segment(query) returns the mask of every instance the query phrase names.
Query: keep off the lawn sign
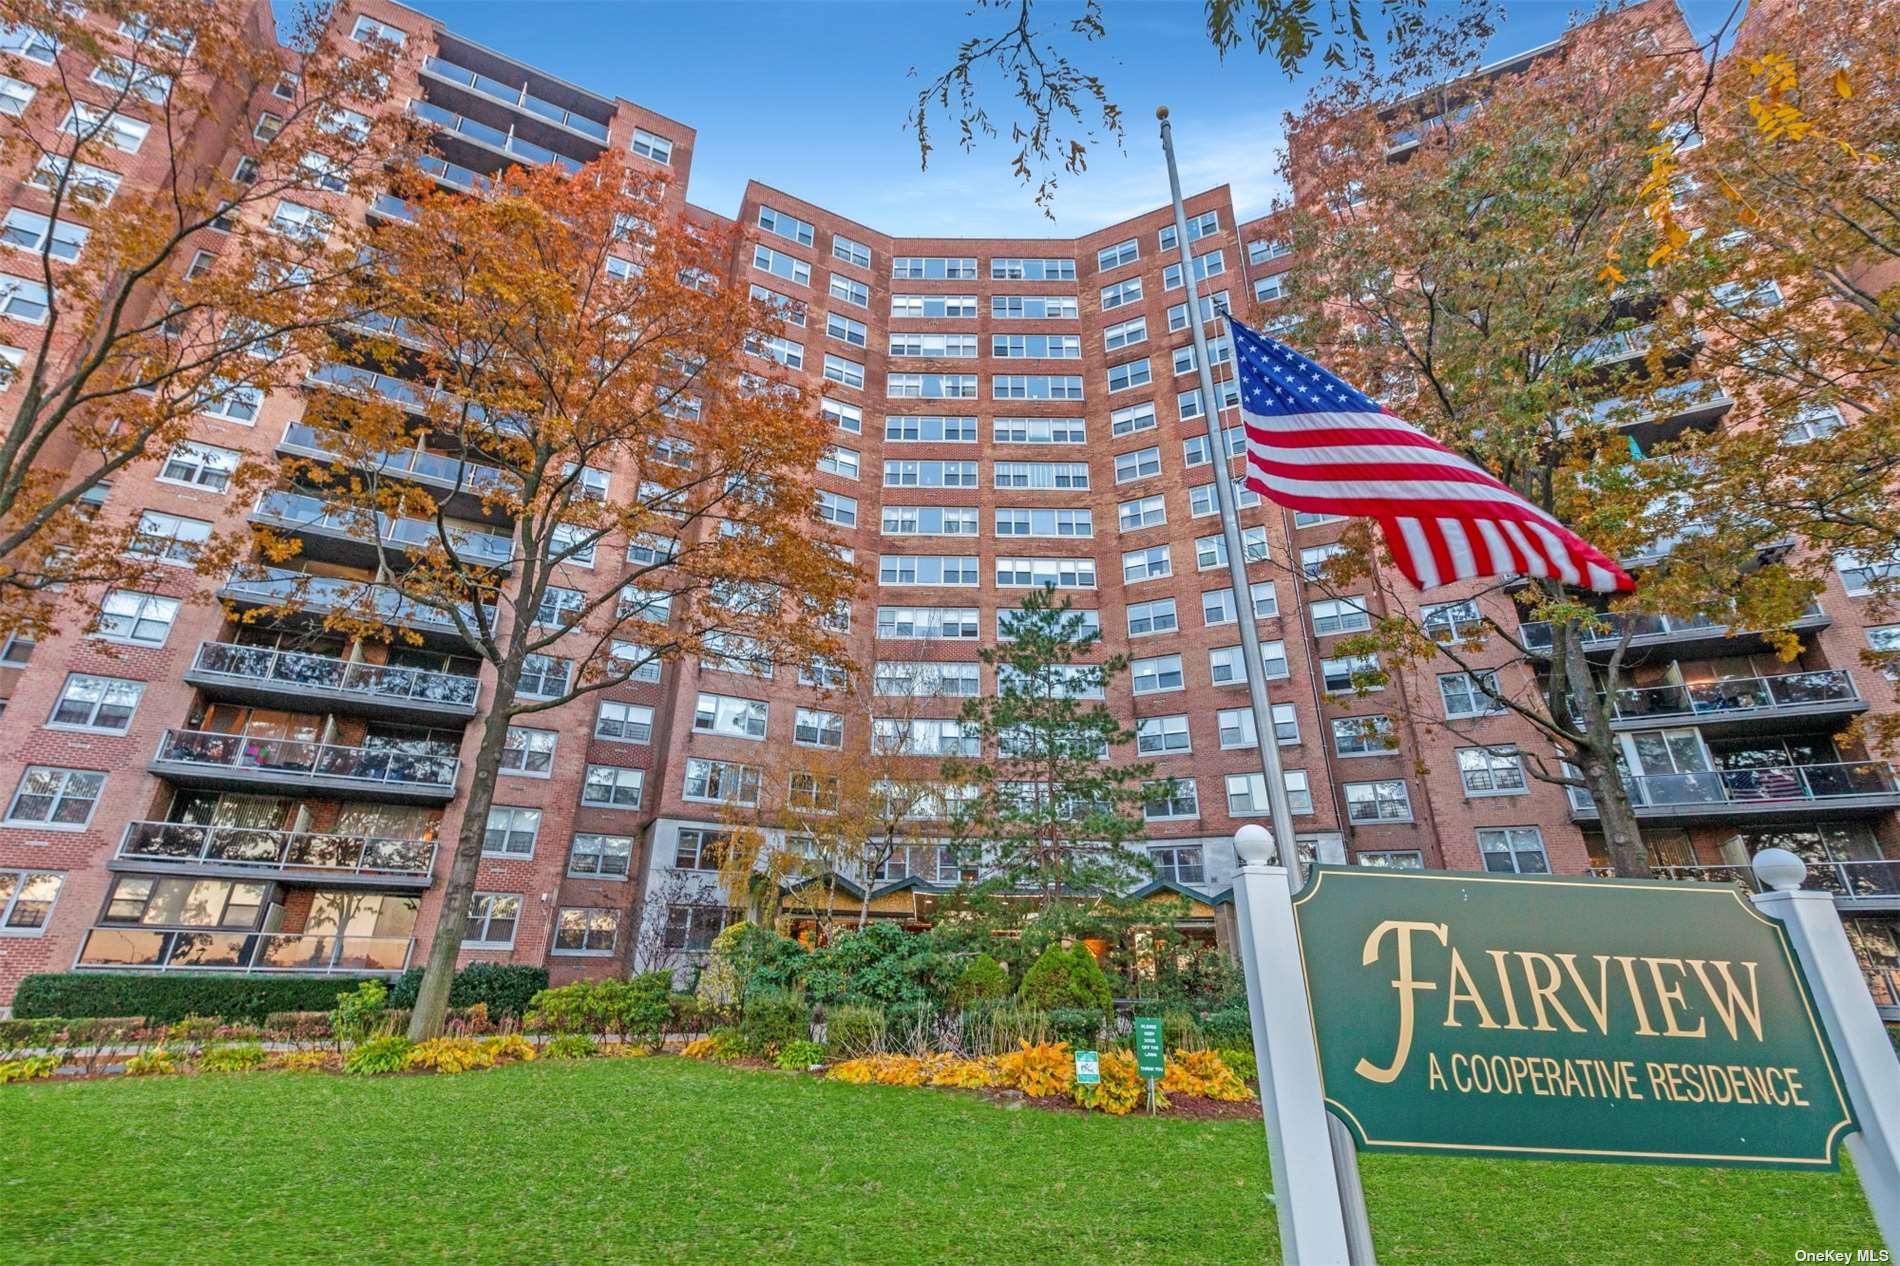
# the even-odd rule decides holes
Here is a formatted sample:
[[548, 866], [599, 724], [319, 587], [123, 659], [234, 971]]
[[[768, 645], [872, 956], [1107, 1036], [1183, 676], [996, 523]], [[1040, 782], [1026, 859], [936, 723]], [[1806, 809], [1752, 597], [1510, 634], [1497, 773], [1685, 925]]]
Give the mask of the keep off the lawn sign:
[[1845, 1144], [1889, 1248], [1900, 1248], [1900, 1069], [1827, 893], [1798, 891], [1805, 870], [1797, 858], [1767, 849], [1756, 863], [1768, 891], [1752, 897], [1715, 885], [1317, 867], [1295, 895], [1263, 829], [1236, 837], [1243, 865], [1235, 889], [1285, 1261], [1368, 1266], [1372, 1256], [1354, 1149], [1625, 1162], [1831, 1169]]

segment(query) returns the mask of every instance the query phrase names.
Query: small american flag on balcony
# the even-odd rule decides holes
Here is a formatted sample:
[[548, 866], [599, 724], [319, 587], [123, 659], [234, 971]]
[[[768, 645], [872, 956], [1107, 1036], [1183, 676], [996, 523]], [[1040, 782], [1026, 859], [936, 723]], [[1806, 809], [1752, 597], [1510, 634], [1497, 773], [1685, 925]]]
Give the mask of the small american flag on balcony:
[[1605, 555], [1497, 479], [1401, 419], [1314, 362], [1230, 317], [1247, 454], [1246, 484], [1277, 504], [1296, 510], [1376, 519], [1398, 567], [1417, 588], [1426, 589], [1469, 578], [1500, 575], [1551, 576], [1569, 585], [1604, 593], [1633, 589], [1633, 580]]

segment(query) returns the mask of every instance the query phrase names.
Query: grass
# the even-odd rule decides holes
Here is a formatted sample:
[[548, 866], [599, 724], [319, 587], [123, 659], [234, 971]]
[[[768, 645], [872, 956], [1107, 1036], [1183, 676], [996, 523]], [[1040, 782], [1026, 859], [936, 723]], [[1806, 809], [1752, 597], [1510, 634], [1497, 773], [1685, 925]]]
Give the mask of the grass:
[[[1126, 1119], [1009, 1110], [964, 1093], [828, 1084], [807, 1077], [656, 1058], [520, 1065], [453, 1077], [344, 1078], [272, 1072], [21, 1085], [0, 1089], [0, 1254], [11, 1266], [160, 1263], [421, 1262], [674, 1263], [1270, 1263], [1278, 1261], [1259, 1123]], [[1797, 1248], [1877, 1246], [1873, 1221], [1852, 1175], [1371, 1156], [1363, 1166], [1381, 1263], [1576, 1263], [1582, 1266], [1789, 1263]]]

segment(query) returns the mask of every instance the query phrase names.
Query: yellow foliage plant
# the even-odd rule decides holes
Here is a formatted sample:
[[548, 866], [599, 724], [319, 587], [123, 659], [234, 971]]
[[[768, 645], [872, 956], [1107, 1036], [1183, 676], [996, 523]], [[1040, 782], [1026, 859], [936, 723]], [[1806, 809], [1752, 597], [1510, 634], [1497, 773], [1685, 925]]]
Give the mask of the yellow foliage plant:
[[1255, 1096], [1218, 1052], [1206, 1050], [1191, 1051], [1178, 1049], [1169, 1055], [1165, 1073], [1160, 1083], [1160, 1090], [1187, 1096], [1238, 1102], [1250, 1100]]
[[[1099, 1065], [1100, 1081], [1094, 1085], [1076, 1084], [1073, 1092], [1074, 1102], [1085, 1108], [1099, 1110], [1111, 1115], [1126, 1115], [1145, 1102], [1146, 1081], [1139, 1076], [1134, 1055], [1127, 1051], [1110, 1050], [1101, 1053]], [[1167, 1101], [1157, 1093], [1157, 1107], [1164, 1107]]]
[[1070, 1094], [1075, 1086], [1073, 1056], [1068, 1043], [1061, 1042], [1032, 1045], [1024, 1041], [1019, 1050], [1005, 1054], [997, 1059], [998, 1084], [1021, 1092], [1032, 1097], [1044, 1097]]
[[404, 1068], [430, 1071], [446, 1074], [462, 1073], [476, 1068], [492, 1066], [495, 1061], [494, 1055], [485, 1049], [481, 1043], [469, 1038], [440, 1037], [419, 1043], [410, 1050], [404, 1060]]
[[486, 1037], [480, 1041], [480, 1048], [488, 1055], [490, 1062], [497, 1064], [531, 1061], [536, 1058], [537, 1052], [533, 1044], [517, 1033]]
[[709, 1060], [714, 1058], [717, 1050], [717, 1043], [710, 1037], [700, 1037], [687, 1042], [680, 1052], [683, 1057], [696, 1059]]

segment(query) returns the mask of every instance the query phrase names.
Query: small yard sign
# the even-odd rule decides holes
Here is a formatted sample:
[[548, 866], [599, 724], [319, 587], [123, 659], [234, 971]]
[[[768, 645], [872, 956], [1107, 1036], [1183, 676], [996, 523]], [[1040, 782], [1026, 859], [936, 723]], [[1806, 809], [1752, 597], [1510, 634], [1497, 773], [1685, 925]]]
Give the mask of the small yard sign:
[[1162, 1019], [1149, 1017], [1134, 1019], [1134, 1043], [1138, 1075], [1145, 1079], [1155, 1079], [1165, 1075], [1165, 1055]]
[[1079, 1084], [1088, 1085], [1099, 1084], [1100, 1078], [1099, 1053], [1092, 1050], [1077, 1050], [1075, 1054], [1076, 1079]]

